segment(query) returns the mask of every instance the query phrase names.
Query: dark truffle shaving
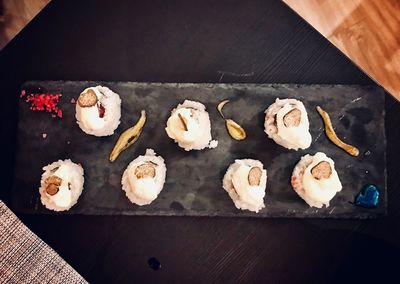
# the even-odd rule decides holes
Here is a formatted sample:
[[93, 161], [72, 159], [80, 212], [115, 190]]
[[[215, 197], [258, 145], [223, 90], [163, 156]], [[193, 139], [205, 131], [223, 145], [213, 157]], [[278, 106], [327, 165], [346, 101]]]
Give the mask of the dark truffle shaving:
[[50, 170], [51, 173], [55, 173], [59, 168], [60, 167], [56, 167]]

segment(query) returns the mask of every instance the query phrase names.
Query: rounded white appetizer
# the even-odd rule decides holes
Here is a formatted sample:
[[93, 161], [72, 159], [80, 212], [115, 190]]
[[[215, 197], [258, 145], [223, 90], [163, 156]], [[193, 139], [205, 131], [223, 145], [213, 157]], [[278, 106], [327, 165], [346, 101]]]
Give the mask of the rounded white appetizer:
[[317, 152], [314, 156], [310, 155], [304, 155], [295, 167], [291, 179], [291, 183], [294, 190], [310, 207], [322, 208], [324, 204], [327, 208], [331, 199], [335, 196], [337, 192], [341, 191], [342, 186], [334, 166], [334, 161], [321, 152]]
[[156, 199], [158, 195], [161, 191], [164, 185], [166, 177], [166, 168], [164, 160], [161, 156], [157, 156], [153, 149], [147, 149], [145, 154], [138, 157], [130, 163], [124, 172], [122, 178], [122, 188], [125, 192], [126, 195], [131, 202], [141, 206], [149, 204]]
[[223, 180], [223, 187], [228, 193], [235, 205], [239, 209], [257, 212], [265, 207], [264, 201], [267, 179], [267, 171], [263, 169], [263, 165], [260, 161], [251, 159], [243, 159], [241, 160], [235, 160], [235, 162], [229, 166]]
[[106, 87], [100, 86], [86, 88], [80, 95], [76, 104], [76, 117], [79, 127], [87, 134], [97, 136], [107, 136], [112, 135], [120, 123], [121, 111], [121, 100], [118, 94], [115, 93]]
[[296, 150], [301, 149], [306, 149], [311, 145], [312, 139], [309, 129], [309, 122], [307, 112], [302, 102], [295, 99], [282, 99], [277, 98], [275, 102], [267, 108], [265, 120], [265, 131], [269, 138], [273, 139], [278, 144], [288, 149], [292, 149]]
[[70, 159], [58, 161], [43, 167], [44, 172], [41, 179], [41, 185], [39, 189], [42, 204], [48, 209], [56, 211], [63, 211], [68, 210], [77, 203], [78, 199], [82, 192], [84, 182], [83, 169], [80, 165], [73, 163]]
[[169, 137], [179, 144], [179, 146], [187, 151], [194, 150], [201, 150], [207, 147], [210, 148], [215, 148], [219, 142], [212, 140], [211, 133], [211, 126], [209, 116], [204, 105], [198, 102], [188, 100], [184, 100], [183, 104], [179, 104], [176, 108], [172, 110], [171, 115], [167, 121], [167, 125], [165, 129]]

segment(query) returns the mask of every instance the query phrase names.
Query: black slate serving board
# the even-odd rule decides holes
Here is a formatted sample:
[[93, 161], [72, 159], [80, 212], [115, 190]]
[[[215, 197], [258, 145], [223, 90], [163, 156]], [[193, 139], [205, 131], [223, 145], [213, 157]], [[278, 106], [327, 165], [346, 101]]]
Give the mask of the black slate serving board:
[[[62, 119], [54, 119], [48, 113], [32, 112], [26, 102], [21, 98], [19, 112], [18, 139], [13, 200], [13, 210], [25, 213], [116, 215], [155, 215], [286, 217], [341, 218], [367, 218], [385, 214], [387, 209], [386, 186], [386, 142], [384, 124], [384, 92], [381, 88], [373, 86], [341, 85], [197, 84], [115, 82], [29, 81], [20, 88], [30, 92], [63, 93], [60, 104], [64, 114]], [[300, 157], [308, 153], [312, 154], [321, 150], [334, 160], [344, 189], [335, 196], [328, 208], [310, 208], [290, 187], [291, 172]], [[297, 151], [287, 150], [268, 139], [263, 129], [264, 111], [277, 97], [282, 98], [290, 97], [302, 100], [308, 112], [313, 143], [309, 149]], [[81, 91], [88, 86], [105, 85], [120, 95], [122, 102], [122, 114], [121, 123], [113, 136], [100, 138], [87, 135], [80, 130], [75, 120], [75, 105], [70, 102], [72, 98], [76, 99]], [[220, 142], [216, 149], [186, 152], [169, 139], [163, 127], [172, 109], [185, 99], [197, 100], [205, 104], [211, 118], [213, 138]], [[71, 210], [61, 213], [46, 210], [40, 201], [38, 190], [43, 166], [57, 160], [67, 158], [83, 165], [85, 173], [84, 190], [78, 202]], [[228, 166], [238, 158], [252, 158], [261, 160], [268, 171], [268, 178], [265, 208], [257, 214], [252, 212], [238, 210], [221, 186], [222, 178]], [[122, 173], [131, 160], [144, 153], [146, 148], [152, 148], [166, 160], [167, 170], [167, 179], [163, 190], [152, 204], [140, 207], [129, 202], [120, 186]], [[115, 163], [108, 162], [109, 154], [120, 133], [138, 120], [141, 108], [146, 110], [148, 119], [141, 136], [136, 144], [122, 153]], [[339, 136], [360, 148], [359, 157], [352, 157], [328, 141], [323, 131], [323, 123], [315, 109], [318, 104], [328, 111]], [[373, 183], [379, 186], [381, 191], [381, 202], [375, 210], [353, 206], [354, 197], [365, 183]], [[216, 110], [216, 106], [222, 99], [232, 99], [224, 109], [226, 117], [234, 119], [246, 129], [249, 138], [240, 142], [232, 140], [227, 133], [224, 122]], [[47, 134], [46, 138], [41, 137], [43, 133]]]

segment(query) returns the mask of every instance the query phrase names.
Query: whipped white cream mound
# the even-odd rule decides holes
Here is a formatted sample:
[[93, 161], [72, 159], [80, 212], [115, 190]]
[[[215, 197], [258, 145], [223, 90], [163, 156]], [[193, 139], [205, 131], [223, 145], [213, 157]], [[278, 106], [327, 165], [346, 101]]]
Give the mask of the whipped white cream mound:
[[322, 208], [324, 204], [327, 208], [331, 200], [336, 194], [338, 192], [342, 190], [342, 186], [334, 165], [334, 161], [321, 152], [317, 152], [314, 156], [308, 155], [303, 156], [294, 169], [291, 180], [292, 187], [296, 192], [309, 206], [313, 207]]
[[83, 188], [84, 180], [83, 176], [84, 172], [82, 167], [72, 162], [72, 161], [68, 159], [66, 160], [60, 160], [48, 165], [43, 168], [44, 172], [41, 179], [41, 185], [39, 189], [42, 204], [48, 209], [56, 211], [63, 211], [68, 210], [77, 203], [78, 199], [82, 192]]
[[237, 208], [239, 209], [252, 211], [258, 213], [261, 209], [265, 207], [264, 201], [267, 179], [267, 172], [263, 167], [263, 165], [260, 161], [251, 159], [239, 159], [230, 165], [223, 179], [223, 187], [228, 193]]
[[217, 147], [218, 143], [216, 140], [212, 140], [211, 133], [211, 125], [208, 113], [204, 105], [198, 102], [188, 100], [184, 100], [183, 104], [179, 104], [176, 108], [172, 110], [171, 115], [167, 120], [167, 124], [165, 129], [168, 136], [176, 142], [177, 142], [179, 146], [187, 151], [194, 150], [201, 150], [207, 147], [209, 148], [213, 148]]
[[125, 192], [126, 195], [131, 202], [141, 206], [149, 204], [158, 197], [164, 185], [166, 177], [166, 168], [164, 160], [161, 156], [157, 156], [153, 149], [147, 149], [145, 155], [142, 155], [133, 160], [128, 166], [124, 172], [122, 178], [122, 188]]
[[277, 98], [275, 102], [267, 108], [265, 120], [265, 131], [269, 138], [273, 139], [278, 144], [286, 148], [295, 150], [308, 148], [311, 145], [312, 139], [309, 129], [309, 122], [307, 112], [302, 102], [295, 99], [281, 99]]
[[101, 137], [102, 136], [107, 136], [112, 135], [120, 123], [121, 111], [121, 100], [118, 94], [115, 93], [106, 87], [100, 86], [86, 88], [80, 95], [76, 103], [76, 115], [77, 123], [82, 130], [87, 134]]

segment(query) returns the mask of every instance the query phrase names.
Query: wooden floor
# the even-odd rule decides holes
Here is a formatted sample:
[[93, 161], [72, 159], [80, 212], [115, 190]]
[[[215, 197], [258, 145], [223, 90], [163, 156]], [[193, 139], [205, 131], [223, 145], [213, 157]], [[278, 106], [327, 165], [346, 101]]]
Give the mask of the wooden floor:
[[[400, 101], [400, 0], [394, 0], [282, 0], [308, 22], [326, 38], [330, 41], [366, 73]], [[0, 28], [0, 49], [6, 45], [50, 0], [0, 0], [1, 5]]]
[[338, 48], [366, 73], [395, 97], [400, 100], [400, 0], [341, 0], [282, 0], [288, 5]]
[[4, 47], [19, 31], [23, 29], [28, 22], [48, 3], [51, 1], [49, 0], [0, 0], [0, 41], [0, 49]]

